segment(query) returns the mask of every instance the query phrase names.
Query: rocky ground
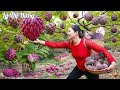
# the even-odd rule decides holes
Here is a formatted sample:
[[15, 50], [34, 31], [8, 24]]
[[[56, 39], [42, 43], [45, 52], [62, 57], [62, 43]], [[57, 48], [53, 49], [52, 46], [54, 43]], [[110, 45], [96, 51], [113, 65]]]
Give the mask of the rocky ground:
[[[21, 77], [14, 78], [10, 78], [6, 77], [2, 74], [2, 70], [4, 67], [3, 68], [1, 64], [1, 71], [0, 78], [3, 79], [66, 79], [66, 78], [73, 69], [74, 68], [76, 64], [74, 59], [73, 59], [71, 55], [68, 55], [70, 56], [65, 59], [64, 57], [64, 60], [60, 61], [55, 61], [57, 62], [61, 62], [58, 64], [53, 64], [52, 62], [50, 63], [51, 62], [47, 63], [38, 63], [36, 66], [35, 71], [30, 73], [31, 74], [24, 75], [19, 76]], [[116, 58], [117, 66], [114, 71], [113, 71], [109, 73], [104, 74], [100, 74], [100, 79], [120, 79], [120, 54], [118, 53], [116, 54], [114, 54], [115, 60]], [[86, 79], [86, 76], [82, 75], [84, 76], [80, 77], [80, 79]], [[50, 67], [52, 67], [52, 69], [48, 70]], [[48, 69], [46, 69], [47, 67]]]

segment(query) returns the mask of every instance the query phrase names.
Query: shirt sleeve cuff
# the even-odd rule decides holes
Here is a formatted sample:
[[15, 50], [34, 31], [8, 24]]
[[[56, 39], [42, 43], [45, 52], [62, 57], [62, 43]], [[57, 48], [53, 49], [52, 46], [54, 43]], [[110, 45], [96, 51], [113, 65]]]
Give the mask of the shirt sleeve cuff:
[[48, 42], [46, 41], [45, 41], [45, 45], [46, 47]]

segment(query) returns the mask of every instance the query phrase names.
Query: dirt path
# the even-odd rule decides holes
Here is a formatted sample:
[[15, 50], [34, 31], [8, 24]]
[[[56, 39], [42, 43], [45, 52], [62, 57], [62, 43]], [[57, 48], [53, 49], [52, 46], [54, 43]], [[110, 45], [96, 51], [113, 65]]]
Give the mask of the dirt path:
[[[66, 78], [73, 69], [74, 68], [76, 64], [74, 59], [71, 57], [70, 58], [64, 61], [63, 64], [67, 65], [66, 66], [71, 62], [73, 64], [69, 65], [69, 69], [67, 69], [63, 72], [59, 72], [61, 73], [61, 76], [57, 77], [52, 77], [52, 74], [50, 77], [48, 73], [48, 78], [47, 75], [46, 76], [47, 78], [46, 78], [43, 76], [44, 79], [66, 79]], [[117, 66], [113, 72], [108, 73], [104, 74], [100, 74], [99, 77], [100, 75], [100, 79], [120, 79], [120, 59], [119, 61], [120, 55], [119, 57], [115, 56], [116, 62], [117, 62]], [[86, 79], [86, 76], [83, 75], [80, 79]], [[40, 69], [39, 68], [42, 67], [38, 65], [38, 69], [39, 71]], [[64, 68], [62, 67], [59, 69], [61, 70]], [[39, 78], [41, 78], [40, 76]], [[43, 65], [43, 67], [44, 67], [44, 66]], [[37, 69], [36, 68], [36, 70], [37, 70]], [[116, 73], [116, 74], [115, 75], [115, 73]]]
[[[33, 75], [25, 76], [27, 77], [23, 76], [16, 78], [11, 78], [14, 79], [66, 79], [66, 78], [76, 65], [76, 63], [74, 59], [70, 56], [70, 57], [63, 61], [62, 64], [58, 65], [57, 65], [50, 63], [46, 65], [43, 65], [37, 64], [35, 70], [32, 74]], [[100, 79], [120, 79], [120, 61], [119, 59], [120, 57], [115, 56], [117, 57], [115, 57], [117, 63], [117, 67], [116, 68], [113, 72], [105, 74], [100, 74]], [[59, 70], [55, 71], [57, 70], [50, 71], [46, 71], [46, 67], [51, 66], [51, 65], [57, 68]], [[1, 78], [0, 76], [1, 80], [2, 78], [6, 78], [8, 77], [4, 77], [2, 74], [2, 73], [0, 74]], [[79, 78], [81, 79], [85, 79], [87, 78], [83, 75], [83, 76]], [[114, 75], [115, 71], [116, 73], [118, 74]], [[8, 79], [10, 79], [9, 77]], [[2, 67], [1, 68], [2, 70]]]

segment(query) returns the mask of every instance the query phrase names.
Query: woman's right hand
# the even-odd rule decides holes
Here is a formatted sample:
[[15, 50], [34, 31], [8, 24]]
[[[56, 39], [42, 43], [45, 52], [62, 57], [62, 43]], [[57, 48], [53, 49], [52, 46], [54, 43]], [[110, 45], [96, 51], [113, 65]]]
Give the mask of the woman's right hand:
[[36, 43], [40, 43], [40, 40], [38, 38], [34, 41], [32, 41], [30, 42]]
[[45, 45], [45, 41], [39, 40], [38, 37], [35, 41], [31, 41], [31, 42], [39, 44]]

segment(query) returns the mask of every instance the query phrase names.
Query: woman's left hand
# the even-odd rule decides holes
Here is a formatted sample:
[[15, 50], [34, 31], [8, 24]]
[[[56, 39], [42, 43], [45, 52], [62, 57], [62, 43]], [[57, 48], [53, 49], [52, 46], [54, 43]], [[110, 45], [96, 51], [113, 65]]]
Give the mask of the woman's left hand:
[[113, 61], [110, 66], [105, 70], [110, 71], [111, 71], [116, 67], [116, 63]]

